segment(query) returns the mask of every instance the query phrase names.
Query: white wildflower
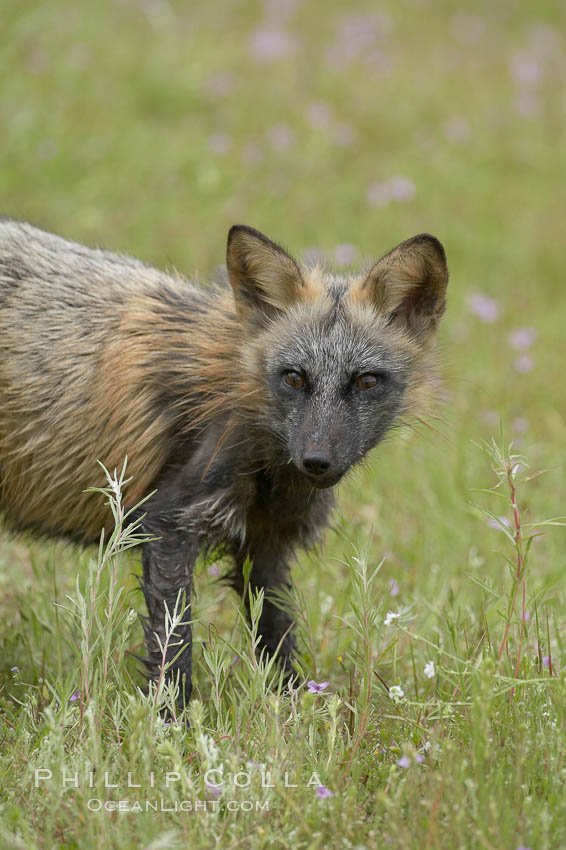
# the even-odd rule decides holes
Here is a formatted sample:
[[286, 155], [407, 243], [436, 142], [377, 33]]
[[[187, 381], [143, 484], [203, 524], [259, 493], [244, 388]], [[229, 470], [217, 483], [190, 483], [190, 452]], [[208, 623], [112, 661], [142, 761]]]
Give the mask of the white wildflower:
[[424, 675], [429, 679], [430, 679], [434, 678], [435, 674], [435, 670], [434, 663], [433, 661], [428, 661], [424, 668]]
[[399, 686], [395, 685], [389, 688], [389, 696], [393, 702], [398, 703], [402, 701], [404, 697], [404, 690]]
[[395, 612], [389, 611], [386, 616], [384, 623], [385, 626], [389, 626], [394, 620], [399, 618], [400, 614]]

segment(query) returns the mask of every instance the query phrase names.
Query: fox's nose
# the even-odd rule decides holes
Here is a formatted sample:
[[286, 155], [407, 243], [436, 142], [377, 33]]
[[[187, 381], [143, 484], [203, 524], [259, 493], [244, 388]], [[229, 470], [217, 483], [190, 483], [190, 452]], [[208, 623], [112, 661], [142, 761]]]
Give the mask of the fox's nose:
[[302, 462], [305, 469], [309, 474], [318, 476], [327, 473], [331, 466], [331, 460], [327, 453], [320, 451], [310, 451], [304, 456]]

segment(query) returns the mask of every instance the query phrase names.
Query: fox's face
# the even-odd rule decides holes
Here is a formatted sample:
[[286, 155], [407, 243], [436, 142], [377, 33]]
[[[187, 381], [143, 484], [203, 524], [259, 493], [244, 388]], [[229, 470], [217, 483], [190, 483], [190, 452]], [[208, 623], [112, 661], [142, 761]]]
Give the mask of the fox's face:
[[424, 234], [399, 245], [363, 275], [341, 278], [326, 274], [320, 269], [303, 269], [282, 249], [251, 228], [236, 226], [229, 233], [227, 265], [238, 309], [249, 343], [244, 364], [251, 383], [255, 379], [258, 419], [275, 436], [283, 461], [290, 460], [312, 485], [321, 489], [335, 484], [348, 469], [376, 445], [401, 414], [418, 411], [434, 378], [432, 344], [443, 309], [448, 276], [443, 248], [436, 238]]

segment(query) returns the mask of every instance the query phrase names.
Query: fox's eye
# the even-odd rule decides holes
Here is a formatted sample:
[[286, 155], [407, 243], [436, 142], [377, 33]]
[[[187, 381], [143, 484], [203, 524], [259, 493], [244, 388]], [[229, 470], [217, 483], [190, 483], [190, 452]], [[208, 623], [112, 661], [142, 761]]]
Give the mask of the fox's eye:
[[379, 380], [378, 376], [370, 373], [359, 375], [356, 380], [356, 385], [359, 390], [365, 390], [373, 388], [378, 384]]
[[287, 385], [295, 389], [303, 388], [305, 383], [304, 378], [300, 373], [294, 371], [290, 371], [285, 374], [284, 380]]

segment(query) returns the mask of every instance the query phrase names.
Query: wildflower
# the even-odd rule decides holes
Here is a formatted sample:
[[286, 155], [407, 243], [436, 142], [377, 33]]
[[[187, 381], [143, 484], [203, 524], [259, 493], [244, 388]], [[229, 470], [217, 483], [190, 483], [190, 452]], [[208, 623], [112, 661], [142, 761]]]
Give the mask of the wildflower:
[[310, 680], [307, 684], [309, 693], [318, 694], [322, 694], [327, 687], [331, 683], [327, 682], [316, 683], [314, 680]]
[[205, 780], [205, 786], [207, 791], [213, 796], [217, 798], [221, 795], [221, 787], [213, 784]]
[[356, 246], [350, 243], [343, 243], [336, 245], [333, 251], [333, 259], [336, 264], [342, 266], [346, 266], [353, 265], [358, 258], [359, 252]]
[[425, 756], [421, 753], [417, 753], [413, 756], [412, 754], [411, 756], [405, 755], [400, 758], [397, 762], [398, 766], [404, 768], [408, 768], [413, 762], [420, 764], [425, 760]]
[[399, 586], [398, 582], [394, 579], [392, 579], [388, 582], [390, 594], [392, 597], [396, 597], [399, 593]]
[[260, 164], [264, 157], [264, 152], [261, 146], [256, 142], [251, 141], [245, 144], [242, 149], [241, 160], [244, 165], [250, 167], [254, 167]]
[[331, 124], [333, 120], [332, 110], [329, 104], [323, 101], [317, 101], [309, 104], [306, 109], [306, 119], [312, 127], [319, 128], [328, 128]]
[[229, 134], [221, 132], [215, 132], [210, 135], [208, 139], [208, 146], [210, 151], [214, 154], [220, 156], [227, 155], [232, 147], [233, 143], [233, 139]]
[[80, 695], [79, 691], [77, 690], [71, 695], [70, 700], [72, 702], [73, 702], [79, 699]]
[[430, 679], [434, 678], [435, 674], [435, 670], [434, 663], [433, 661], [428, 661], [424, 668], [424, 675], [429, 679]]
[[488, 409], [481, 412], [480, 415], [481, 420], [487, 425], [494, 427], [499, 424], [501, 418], [497, 411], [493, 409]]
[[257, 61], [264, 62], [273, 62], [279, 60], [295, 51], [296, 47], [296, 42], [292, 35], [285, 31], [277, 28], [269, 29], [258, 28], [253, 34], [249, 46], [250, 55]]
[[329, 797], [333, 796], [333, 792], [324, 785], [318, 785], [316, 792], [316, 796], [321, 799], [325, 799]]
[[389, 611], [386, 616], [384, 623], [385, 626], [389, 626], [394, 620], [399, 618], [400, 614], [398, 613]]
[[355, 142], [357, 135], [355, 128], [346, 122], [338, 122], [330, 129], [330, 136], [335, 145], [339, 147], [346, 148], [351, 146]]
[[488, 518], [488, 525], [492, 528], [498, 530], [502, 530], [502, 527], [510, 528], [511, 524], [510, 520], [506, 516], [501, 515], [496, 518]]
[[500, 315], [500, 309], [498, 303], [492, 298], [480, 292], [469, 293], [467, 300], [468, 310], [479, 319], [484, 322], [490, 324], [496, 322]]
[[19, 671], [19, 667], [18, 666], [14, 666], [10, 668], [12, 672], [17, 673]]
[[268, 129], [266, 134], [268, 142], [275, 151], [282, 152], [289, 149], [295, 143], [295, 136], [293, 131], [286, 123], [277, 123]]
[[514, 369], [520, 374], [526, 374], [532, 371], [534, 367], [534, 359], [528, 354], [523, 354], [515, 360], [514, 365]]
[[512, 420], [511, 424], [514, 431], [519, 434], [523, 434], [527, 432], [529, 428], [529, 421], [524, 417], [517, 417]]
[[389, 696], [392, 701], [396, 703], [401, 702], [404, 697], [404, 690], [399, 686], [395, 685], [389, 688]]
[[508, 338], [509, 346], [517, 350], [522, 350], [530, 348], [534, 343], [538, 334], [535, 329], [531, 327], [520, 327], [510, 332]]
[[238, 78], [232, 71], [221, 71], [209, 75], [204, 81], [203, 86], [208, 96], [218, 98], [227, 97], [234, 93], [238, 83]]
[[514, 54], [510, 63], [510, 72], [516, 84], [523, 86], [529, 86], [534, 85], [539, 82], [542, 72], [541, 66], [537, 57], [525, 51], [519, 51]]
[[344, 658], [340, 655], [338, 655], [337, 658], [338, 662], [341, 663], [342, 663], [343, 659]]
[[408, 178], [401, 176], [396, 176], [382, 182], [375, 182], [368, 187], [367, 194], [367, 199], [370, 205], [377, 208], [385, 207], [393, 201], [403, 203], [408, 203], [414, 199], [416, 192], [415, 184]]
[[416, 193], [416, 189], [412, 180], [402, 176], [395, 176], [389, 182], [391, 199], [398, 202], [407, 203], [414, 199]]

